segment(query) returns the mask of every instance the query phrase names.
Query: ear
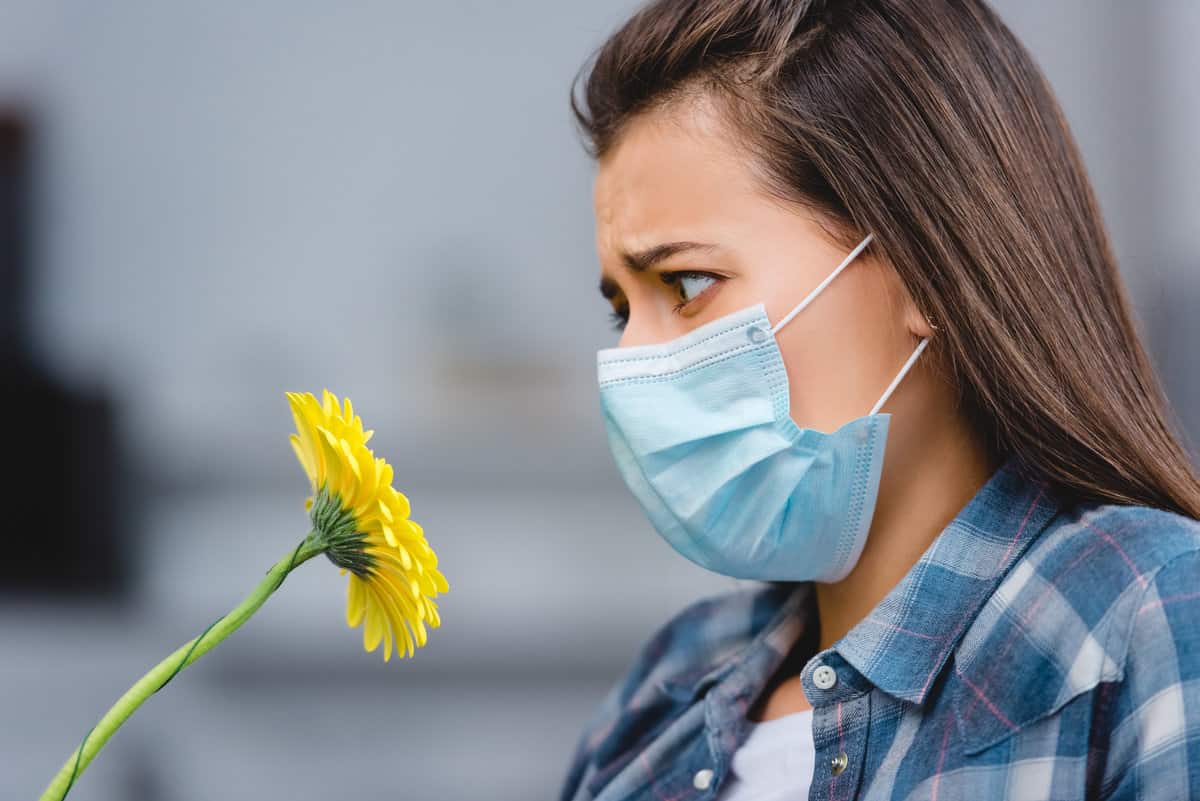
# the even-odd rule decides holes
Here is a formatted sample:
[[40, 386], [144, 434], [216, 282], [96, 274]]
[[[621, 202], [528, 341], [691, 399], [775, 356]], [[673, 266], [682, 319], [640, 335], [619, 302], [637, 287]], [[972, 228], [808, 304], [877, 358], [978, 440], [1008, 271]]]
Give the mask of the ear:
[[905, 313], [905, 320], [906, 326], [911, 333], [920, 338], [932, 338], [939, 329], [936, 323], [927, 315], [918, 310], [915, 303], [910, 298], [907, 302], [907, 307]]
[[933, 338], [939, 329], [939, 324], [920, 309], [893, 269], [892, 273], [899, 288], [900, 301], [903, 307], [902, 317], [907, 330], [917, 338]]
[[900, 318], [909, 332], [917, 338], [933, 338], [939, 327], [939, 323], [921, 311], [901, 279], [898, 272], [887, 257], [878, 247], [875, 241], [859, 258], [871, 263], [876, 267], [893, 304], [899, 304]]
[[939, 323], [921, 310], [901, 280], [899, 275], [889, 262], [884, 259], [880, 259], [881, 265], [886, 271], [893, 295], [894, 302], [898, 301], [901, 307], [901, 318], [907, 330], [917, 338], [933, 338], [939, 330]]

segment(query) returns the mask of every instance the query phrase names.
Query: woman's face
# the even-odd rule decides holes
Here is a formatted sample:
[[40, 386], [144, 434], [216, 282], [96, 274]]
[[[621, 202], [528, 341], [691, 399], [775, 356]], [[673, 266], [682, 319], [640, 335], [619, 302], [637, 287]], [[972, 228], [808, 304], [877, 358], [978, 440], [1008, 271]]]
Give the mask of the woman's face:
[[[611, 305], [622, 347], [664, 342], [727, 314], [762, 301], [773, 324], [781, 319], [844, 260], [849, 249], [833, 240], [814, 213], [769, 197], [758, 185], [744, 149], [738, 148], [708, 104], [697, 103], [644, 113], [630, 121], [615, 148], [600, 162], [594, 188], [597, 250], [601, 267], [601, 291]], [[789, 378], [791, 415], [799, 426], [828, 431], [869, 412], [929, 328], [873, 242], [812, 303], [776, 334]], [[911, 385], [924, 379], [920, 361], [882, 411], [901, 412], [921, 396]]]

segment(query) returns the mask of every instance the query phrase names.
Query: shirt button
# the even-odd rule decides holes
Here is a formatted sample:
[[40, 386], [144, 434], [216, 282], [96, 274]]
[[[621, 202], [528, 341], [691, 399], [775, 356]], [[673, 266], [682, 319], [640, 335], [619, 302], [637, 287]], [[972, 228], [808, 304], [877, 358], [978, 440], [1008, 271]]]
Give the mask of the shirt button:
[[845, 769], [847, 767], [848, 761], [847, 755], [843, 752], [834, 757], [831, 760], [831, 771], [834, 776], [840, 775]]
[[830, 689], [836, 685], [838, 678], [835, 670], [827, 665], [822, 664], [815, 668], [812, 674], [812, 678], [813, 682], [819, 689], [826, 690]]
[[714, 774], [712, 770], [706, 768], [698, 771], [694, 774], [693, 781], [693, 786], [699, 790], [707, 790], [711, 785]]

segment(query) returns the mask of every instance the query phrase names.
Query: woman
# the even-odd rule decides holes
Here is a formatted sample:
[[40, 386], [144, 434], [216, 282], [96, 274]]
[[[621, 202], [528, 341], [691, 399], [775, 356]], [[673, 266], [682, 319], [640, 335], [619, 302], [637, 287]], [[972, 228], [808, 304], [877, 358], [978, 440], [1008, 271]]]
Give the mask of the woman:
[[716, 572], [763, 582], [696, 603], [662, 626], [586, 725], [561, 794], [563, 800], [674, 799], [1171, 799], [1200, 798], [1200, 483], [1177, 437], [1138, 335], [1086, 173], [1053, 96], [1028, 54], [982, 0], [659, 0], [643, 8], [603, 45], [572, 105], [598, 164], [594, 194], [602, 292], [622, 333], [617, 347], [599, 353], [600, 400], [616, 464], [658, 532], [684, 556]]

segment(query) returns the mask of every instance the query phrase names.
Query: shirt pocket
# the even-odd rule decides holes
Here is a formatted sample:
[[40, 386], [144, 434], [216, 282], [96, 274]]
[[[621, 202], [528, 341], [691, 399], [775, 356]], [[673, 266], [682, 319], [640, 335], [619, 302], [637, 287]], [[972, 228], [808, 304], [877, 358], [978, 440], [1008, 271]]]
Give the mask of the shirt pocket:
[[[1097, 689], [1102, 684], [1122, 681], [1132, 618], [1133, 593], [1123, 593], [1118, 601], [1094, 616], [1091, 623], [1063, 600], [1023, 608], [1011, 607], [1000, 611], [985, 606], [992, 614], [982, 613], [956, 649], [952, 676], [948, 684], [962, 750], [966, 756], [975, 755], [1064, 711], [1072, 701]], [[1071, 707], [1071, 720], [1064, 722], [1080, 740], [1087, 741], [1094, 704], [1082, 702]]]

